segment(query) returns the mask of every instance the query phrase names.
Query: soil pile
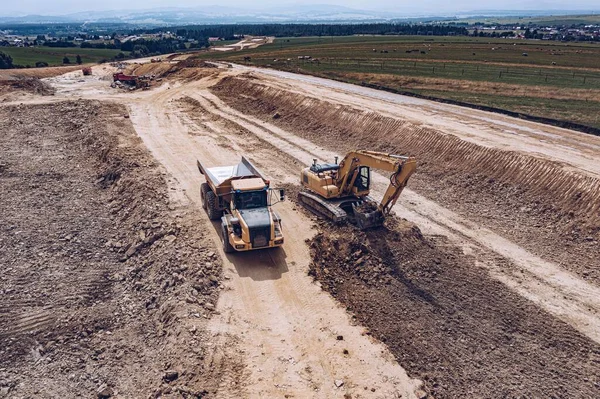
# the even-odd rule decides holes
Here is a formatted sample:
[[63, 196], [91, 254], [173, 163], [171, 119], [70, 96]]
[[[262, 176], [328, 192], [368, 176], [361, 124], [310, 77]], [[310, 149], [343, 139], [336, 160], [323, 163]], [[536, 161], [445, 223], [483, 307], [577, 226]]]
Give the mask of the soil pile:
[[139, 64], [135, 64], [127, 69], [128, 73], [140, 76], [151, 76], [156, 79], [169, 77], [186, 81], [197, 80], [209, 76], [218, 74], [216, 67], [201, 60], [193, 59], [179, 61], [175, 63], [171, 62], [163, 62]]
[[211, 397], [218, 383], [222, 363], [207, 344], [209, 337], [203, 326], [214, 311], [220, 285], [221, 261], [212, 250], [196, 211], [176, 208], [170, 203], [164, 175], [142, 145], [120, 106], [87, 101], [0, 108], [0, 177], [2, 221], [0, 225], [0, 263], [3, 267], [0, 291], [0, 397], [202, 397]]
[[357, 321], [369, 329], [368, 333], [387, 344], [402, 366], [414, 377], [421, 378], [434, 398], [570, 397], [575, 398], [597, 397], [600, 393], [598, 367], [600, 363], [600, 347], [565, 324], [557, 320], [483, 273], [474, 265], [472, 259], [447, 246], [445, 242], [424, 238], [418, 229], [403, 222], [388, 219], [385, 229], [363, 232], [351, 227], [334, 228], [329, 225], [310, 242], [312, 262], [309, 272], [353, 314]]
[[45, 96], [52, 95], [56, 92], [51, 86], [36, 77], [17, 77], [0, 80], [0, 95], [3, 94], [16, 91]]

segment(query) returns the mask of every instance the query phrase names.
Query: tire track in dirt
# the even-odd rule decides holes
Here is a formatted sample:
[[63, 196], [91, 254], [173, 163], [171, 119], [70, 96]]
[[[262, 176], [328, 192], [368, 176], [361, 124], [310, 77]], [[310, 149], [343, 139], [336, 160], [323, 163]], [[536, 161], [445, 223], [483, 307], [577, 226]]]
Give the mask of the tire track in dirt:
[[[221, 384], [220, 397], [239, 397], [239, 391], [250, 397], [269, 397], [285, 395], [320, 397], [343, 397], [345, 393], [357, 397], [393, 397], [398, 394], [412, 398], [419, 382], [409, 379], [383, 346], [362, 335], [359, 328], [351, 326], [347, 314], [325, 293], [311, 281], [307, 274], [309, 259], [305, 242], [313, 233], [306, 220], [293, 210], [291, 205], [284, 203], [277, 207], [288, 233], [284, 250], [232, 254], [226, 256], [219, 251], [224, 260], [225, 275], [230, 278], [216, 306], [220, 313], [209, 322], [209, 329], [214, 335], [227, 334], [238, 340], [249, 376], [243, 381], [244, 389], [227, 387], [228, 383]], [[195, 167], [195, 159], [199, 158], [211, 165], [232, 164], [240, 155], [230, 148], [222, 147], [214, 131], [216, 124], [208, 131], [194, 122], [179, 111], [175, 98], [203, 90], [201, 84], [191, 84], [163, 92], [142, 101], [130, 103], [132, 122], [145, 143], [186, 192], [190, 201], [199, 205], [198, 189], [201, 177]], [[210, 234], [216, 247], [220, 248], [218, 225], [214, 223], [215, 231]], [[342, 353], [342, 345], [350, 347], [355, 355], [347, 356]], [[225, 348], [225, 356], [236, 357], [235, 348]], [[339, 388], [332, 382], [337, 379], [344, 379], [344, 386]], [[344, 336], [344, 343], [337, 341], [335, 331]], [[376, 392], [364, 391], [363, 386], [376, 388]]]
[[326, 79], [268, 69], [234, 65], [234, 71], [247, 71], [244, 76], [276, 90], [282, 90], [311, 98], [329, 101], [333, 103], [376, 113], [383, 116], [406, 119], [417, 125], [452, 134], [464, 140], [480, 145], [505, 149], [511, 149], [510, 142], [518, 142], [519, 151], [568, 164], [574, 164], [576, 168], [586, 170], [596, 177], [600, 175], [600, 167], [595, 160], [600, 146], [600, 138], [570, 130], [482, 111], [405, 96]]
[[[327, 148], [335, 141], [340, 148], [335, 151], [354, 149], [358, 147], [403, 153], [409, 151], [420, 160], [419, 172], [411, 180], [411, 188], [467, 219], [491, 230], [502, 236], [510, 236], [512, 241], [531, 252], [576, 273], [589, 282], [600, 282], [600, 253], [597, 245], [600, 240], [600, 201], [598, 197], [600, 182], [595, 171], [599, 164], [590, 160], [599, 156], [600, 152], [589, 147], [594, 140], [600, 144], [600, 138], [579, 135], [583, 144], [562, 149], [563, 143], [549, 137], [537, 139], [540, 148], [556, 141], [554, 153], [560, 155], [561, 163], [535, 152], [533, 139], [522, 144], [524, 133], [517, 129], [503, 144], [488, 145], [485, 138], [468, 139], [457, 133], [460, 124], [449, 128], [457, 137], [438, 130], [436, 143], [469, 143], [458, 156], [442, 146], [432, 155], [428, 144], [422, 146], [420, 135], [424, 130], [424, 139], [435, 137], [435, 132], [429, 128], [409, 122], [410, 118], [397, 114], [405, 109], [379, 103], [364, 103], [364, 108], [358, 109], [356, 104], [349, 106], [314, 98], [319, 89], [315, 87], [316, 93], [297, 94], [294, 86], [289, 90], [285, 89], [285, 82], [277, 81], [277, 89], [271, 88], [273, 81], [265, 83], [253, 76], [224, 80], [212, 89], [241, 113], [269, 120], [276, 111], [281, 115], [273, 124]], [[462, 161], [476, 152], [477, 145], [487, 154], [499, 153], [499, 157], [489, 156], [485, 169], [477, 163]], [[388, 126], [396, 126], [407, 131], [406, 138]], [[324, 98], [336, 98], [343, 95], [336, 92], [331, 94], [322, 93]], [[239, 81], [233, 94], [228, 88], [231, 83]], [[374, 128], [379, 124], [384, 134], [378, 134]], [[368, 109], [383, 109], [383, 115]], [[545, 182], [545, 186], [537, 186], [537, 179]], [[506, 162], [493, 166], [495, 159]], [[521, 185], [520, 178], [525, 178], [529, 183]], [[363, 99], [357, 98], [357, 103], [363, 105]], [[579, 184], [579, 190], [569, 189]], [[529, 178], [530, 169], [536, 173]], [[410, 133], [411, 125], [417, 134]], [[431, 115], [431, 120], [436, 120], [437, 115]], [[562, 174], [562, 179], [553, 179]], [[471, 131], [472, 126], [464, 126]], [[475, 157], [474, 162], [482, 161]], [[533, 159], [533, 163], [524, 162]]]
[[[436, 245], [420, 250], [424, 255], [399, 255], [398, 272], [412, 278], [392, 285], [359, 286], [351, 274], [333, 275], [326, 269], [337, 267], [327, 261], [321, 266], [331, 282], [331, 292], [358, 312], [361, 321], [375, 329], [375, 335], [390, 345], [411, 371], [427, 380], [427, 385], [444, 397], [486, 392], [492, 397], [518, 395], [523, 390], [518, 380], [545, 381], [552, 379], [547, 368], [539, 365], [554, 363], [553, 369], [561, 368], [559, 379], [551, 386], [536, 383], [532, 392], [542, 395], [551, 392], [562, 392], [565, 396], [580, 397], [577, 393], [568, 395], [570, 382], [586, 383], [586, 392], [590, 392], [589, 379], [571, 371], [573, 367], [582, 367], [582, 373], [590, 373], [594, 363], [594, 348], [600, 348], [573, 330], [537, 308], [530, 302], [517, 296], [487, 276], [487, 269], [479, 269], [467, 258], [461, 259], [450, 246], [451, 255], [443, 256], [443, 251], [435, 252]], [[321, 159], [330, 159], [334, 154], [326, 154], [311, 143], [296, 140], [296, 151], [288, 152], [294, 147], [290, 139], [278, 137], [269, 123], [259, 123], [244, 115], [240, 115], [209, 95], [197, 92], [189, 102], [203, 112], [208, 111], [227, 120], [227, 125], [236, 123], [245, 131], [255, 134], [261, 141], [272, 145], [271, 150], [259, 152], [257, 163], [269, 164], [281, 150], [285, 155], [278, 161], [290, 165], [289, 159], [302, 158], [308, 163], [315, 154]], [[499, 372], [494, 364], [501, 364], [508, 369], [527, 363], [527, 376], [508, 375]], [[441, 302], [433, 310], [428, 302], [415, 296], [419, 290]], [[580, 359], [563, 368], [556, 359], [568, 355]], [[436, 254], [444, 260], [435, 264], [433, 274], [426, 261]], [[513, 337], [518, 353], [501, 343], [509, 335]], [[503, 259], [496, 259], [493, 267], [513, 268]], [[504, 387], [495, 394], [490, 394], [488, 389], [496, 384]], [[405, 257], [414, 258], [418, 265], [407, 267]], [[345, 234], [332, 241], [343, 242], [351, 234]], [[398, 253], [412, 254], [415, 250], [404, 249]], [[503, 278], [513, 277], [509, 271], [504, 270]], [[415, 290], [407, 292], [407, 280]], [[318, 249], [322, 254], [328, 251], [324, 245]], [[544, 330], [543, 334], [532, 334], [532, 330]], [[553, 350], [543, 349], [551, 341]], [[538, 284], [539, 280], [532, 276], [531, 280]], [[552, 292], [545, 299], [550, 298], [557, 293]], [[477, 281], [471, 287], [468, 281]], [[439, 331], [440, 325], [448, 330]], [[287, 173], [295, 174], [291, 167]], [[388, 182], [382, 177], [381, 184]], [[406, 302], [411, 304], [408, 312]], [[478, 363], [473, 369], [472, 361]], [[193, 114], [194, 108], [186, 111]], [[444, 276], [440, 281], [436, 276]]]
[[[544, 260], [492, 232], [464, 219], [460, 216], [417, 194], [409, 188], [403, 192], [403, 197], [395, 207], [401, 216], [406, 217], [431, 233], [446, 235], [462, 246], [468, 246], [486, 254], [482, 258], [481, 266], [492, 271], [494, 276], [522, 295], [536, 303], [550, 313], [563, 320], [595, 341], [600, 343], [600, 288], [590, 284], [550, 262]], [[310, 164], [313, 158], [324, 160], [331, 160], [340, 155], [323, 149], [308, 141], [297, 137], [271, 124], [240, 113], [230, 108], [215, 96], [202, 93], [191, 96], [206, 109], [221, 117], [239, 125], [256, 135], [262, 140], [306, 165]], [[376, 198], [380, 198], [388, 185], [388, 179], [374, 172], [373, 176], [376, 184], [374, 194]], [[512, 262], [513, 266], [508, 265], [504, 262], [497, 264], [493, 261], [495, 252]]]

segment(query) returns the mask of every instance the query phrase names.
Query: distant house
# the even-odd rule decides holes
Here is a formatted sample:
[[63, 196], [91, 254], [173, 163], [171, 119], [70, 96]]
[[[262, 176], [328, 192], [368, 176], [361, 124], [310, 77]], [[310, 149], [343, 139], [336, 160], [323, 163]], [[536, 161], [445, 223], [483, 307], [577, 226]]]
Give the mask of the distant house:
[[219, 37], [209, 37], [208, 40], [210, 42], [214, 42], [219, 41], [222, 39]]

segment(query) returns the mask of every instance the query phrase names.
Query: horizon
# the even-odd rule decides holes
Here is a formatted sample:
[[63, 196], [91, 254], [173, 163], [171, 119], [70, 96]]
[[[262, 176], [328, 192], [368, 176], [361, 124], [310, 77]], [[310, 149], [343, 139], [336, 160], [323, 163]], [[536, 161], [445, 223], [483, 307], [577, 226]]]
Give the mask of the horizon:
[[222, 8], [224, 16], [232, 12], [269, 13], [270, 9], [274, 9], [273, 13], [282, 13], [329, 7], [375, 13], [387, 12], [408, 17], [434, 17], [451, 16], [455, 14], [494, 12], [496, 14], [504, 12], [512, 14], [522, 12], [524, 16], [528, 13], [555, 13], [559, 16], [561, 12], [572, 14], [577, 12], [588, 13], [600, 12], [597, 2], [589, 0], [580, 0], [565, 7], [563, 1], [553, 0], [538, 2], [528, 5], [520, 1], [512, 0], [502, 3], [501, 7], [496, 3], [489, 2], [490, 6], [486, 6], [488, 2], [483, 2], [472, 0], [464, 0], [456, 2], [451, 6], [447, 6], [446, 2], [438, 1], [430, 2], [425, 5], [411, 6], [404, 6], [389, 0], [375, 0], [366, 6], [355, 0], [346, 1], [334, 0], [326, 2], [312, 2], [306, 4], [288, 1], [278, 2], [270, 0], [261, 0], [252, 7], [248, 7], [247, 2], [234, 0], [225, 6], [220, 6], [211, 1], [200, 4], [192, 0], [181, 0], [177, 6], [172, 6], [162, 0], [151, 0], [147, 1], [135, 0], [125, 3], [114, 0], [109, 0], [96, 4], [84, 4], [70, 0], [58, 0], [50, 3], [38, 0], [24, 0], [19, 3], [18, 9], [6, 10], [0, 10], [0, 17], [46, 16], [56, 17], [97, 12], [117, 12], [130, 13], [187, 10], [201, 11], [205, 8], [212, 8], [206, 11], [214, 13], [214, 8]]

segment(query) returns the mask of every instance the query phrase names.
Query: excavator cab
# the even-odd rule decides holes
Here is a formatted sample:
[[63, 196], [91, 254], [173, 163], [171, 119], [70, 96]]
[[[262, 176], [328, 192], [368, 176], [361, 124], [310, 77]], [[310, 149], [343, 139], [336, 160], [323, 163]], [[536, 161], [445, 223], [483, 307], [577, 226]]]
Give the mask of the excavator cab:
[[370, 183], [370, 168], [367, 166], [360, 166], [358, 169], [358, 174], [354, 184], [357, 193], [360, 193], [366, 191], [368, 192]]

